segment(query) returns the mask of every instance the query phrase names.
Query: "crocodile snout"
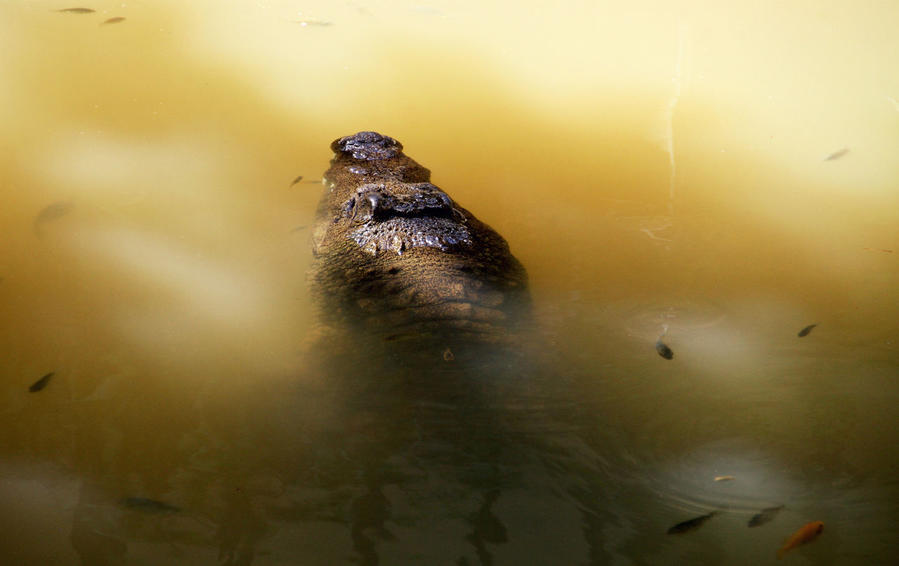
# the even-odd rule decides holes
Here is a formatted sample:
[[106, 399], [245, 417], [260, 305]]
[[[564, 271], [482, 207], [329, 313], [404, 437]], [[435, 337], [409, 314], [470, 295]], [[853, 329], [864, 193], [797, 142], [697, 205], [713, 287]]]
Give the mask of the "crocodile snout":
[[354, 159], [369, 161], [375, 161], [389, 159], [397, 156], [402, 152], [403, 146], [397, 140], [370, 130], [337, 139], [331, 145], [331, 149], [336, 153], [351, 154]]

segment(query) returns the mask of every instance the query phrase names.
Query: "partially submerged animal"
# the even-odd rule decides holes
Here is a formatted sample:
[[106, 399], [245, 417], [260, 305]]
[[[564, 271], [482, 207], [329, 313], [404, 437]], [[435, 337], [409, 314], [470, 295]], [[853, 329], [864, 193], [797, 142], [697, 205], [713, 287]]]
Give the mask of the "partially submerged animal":
[[313, 287], [324, 320], [335, 327], [352, 328], [367, 341], [410, 342], [416, 352], [426, 351], [441, 360], [448, 347], [456, 359], [466, 354], [465, 344], [507, 343], [530, 306], [525, 269], [511, 254], [506, 240], [430, 182], [430, 171], [405, 155], [398, 140], [373, 132], [362, 132], [335, 140], [330, 147], [336, 153], [323, 179], [325, 191], [319, 205], [313, 237], [314, 256]]
[[[432, 183], [429, 170], [404, 154], [400, 142], [376, 132], [361, 132], [334, 140], [332, 165], [324, 175], [325, 187], [312, 236], [314, 262], [310, 278], [323, 326], [311, 344], [309, 362], [323, 387], [309, 392], [323, 397], [305, 430], [320, 430], [315, 437], [343, 440], [333, 451], [340, 453], [343, 481], [354, 496], [351, 531], [354, 549], [364, 564], [377, 564], [380, 552], [390, 552], [393, 559], [382, 562], [407, 563], [491, 563], [494, 544], [523, 555], [537, 537], [558, 563], [584, 563], [586, 556], [601, 552], [580, 525], [593, 524], [600, 513], [594, 475], [602, 459], [577, 436], [576, 428], [560, 421], [570, 415], [571, 402], [557, 379], [544, 379], [529, 343], [530, 302], [526, 273], [503, 238]], [[525, 535], [511, 528], [523, 513], [541, 517], [545, 525], [538, 534]], [[437, 535], [442, 541], [432, 555], [422, 555], [421, 541]], [[385, 533], [397, 537], [384, 548]], [[442, 535], [428, 530], [439, 523]]]

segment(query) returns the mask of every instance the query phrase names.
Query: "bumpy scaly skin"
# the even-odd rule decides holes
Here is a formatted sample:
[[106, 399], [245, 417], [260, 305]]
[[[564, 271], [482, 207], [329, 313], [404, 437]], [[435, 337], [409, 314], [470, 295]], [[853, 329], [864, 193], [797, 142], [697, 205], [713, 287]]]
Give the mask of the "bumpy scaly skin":
[[400, 142], [374, 132], [361, 132], [332, 142], [335, 155], [324, 177], [325, 191], [319, 206], [313, 241], [316, 263], [313, 273], [313, 287], [327, 322], [342, 325], [350, 324], [369, 335], [376, 335], [386, 340], [431, 337], [488, 341], [505, 340], [529, 305], [525, 272], [502, 237], [429, 182], [431, 172], [403, 154]]

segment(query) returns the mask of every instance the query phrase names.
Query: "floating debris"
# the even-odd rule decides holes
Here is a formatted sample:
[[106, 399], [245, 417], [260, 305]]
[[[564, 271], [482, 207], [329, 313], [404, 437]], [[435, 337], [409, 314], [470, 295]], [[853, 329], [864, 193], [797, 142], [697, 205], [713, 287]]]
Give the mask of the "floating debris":
[[43, 390], [48, 384], [52, 378], [55, 374], [55, 372], [50, 372], [45, 375], [32, 384], [29, 388], [29, 392], [37, 392]]
[[843, 148], [839, 150], [832, 153], [825, 157], [823, 161], [830, 161], [838, 159], [844, 156], [849, 152], [849, 148]]
[[778, 559], [782, 558], [789, 551], [801, 545], [811, 542], [816, 539], [819, 534], [823, 531], [824, 525], [822, 521], [815, 521], [807, 524], [802, 527], [793, 534], [777, 552]]
[[168, 504], [157, 500], [141, 497], [130, 497], [122, 500], [121, 504], [128, 508], [142, 511], [150, 513], [172, 513], [181, 512], [180, 508]]
[[661, 340], [667, 334], [668, 330], [668, 326], [664, 324], [664, 330], [657, 340], [655, 344], [655, 348], [659, 355], [664, 358], [668, 360], [673, 359], [674, 355], [672, 350]]
[[324, 20], [312, 19], [296, 20], [295, 23], [298, 23], [302, 27], [329, 27], [335, 25], [332, 22]]
[[668, 529], [667, 534], [682, 534], [697, 529], [718, 512], [714, 511], [709, 513], [677, 524]]
[[449, 362], [454, 361], [455, 357], [453, 353], [449, 347], [448, 347], [444, 350], [443, 355], [443, 357], [444, 361]]
[[88, 8], [78, 7], [69, 8], [57, 10], [56, 11], [60, 13], [81, 14], [85, 14], [94, 13], [95, 10]]
[[292, 181], [290, 185], [291, 187], [303, 180], [303, 175], [299, 175]]
[[715, 476], [714, 479], [715, 482], [722, 482], [735, 480], [735, 477], [731, 475], [723, 475], [719, 476]]
[[100, 25], [114, 24], [117, 23], [123, 22], [127, 19], [124, 17], [113, 17], [103, 21]]
[[748, 527], [755, 527], [760, 526], [773, 520], [780, 510], [784, 508], [784, 504], [776, 507], [765, 508], [760, 512], [752, 516], [748, 522]]
[[41, 227], [46, 223], [59, 219], [69, 213], [73, 207], [72, 202], [60, 202], [53, 203], [43, 208], [36, 216], [33, 222], [35, 234], [39, 236]]
[[893, 253], [893, 250], [889, 249], [873, 248], [868, 247], [864, 247], [863, 249], [869, 251], [877, 251], [887, 253]]
[[800, 337], [804, 337], [808, 335], [809, 335], [813, 328], [814, 328], [819, 324], [815, 323], [805, 327], [801, 330], [798, 332], [797, 336]]

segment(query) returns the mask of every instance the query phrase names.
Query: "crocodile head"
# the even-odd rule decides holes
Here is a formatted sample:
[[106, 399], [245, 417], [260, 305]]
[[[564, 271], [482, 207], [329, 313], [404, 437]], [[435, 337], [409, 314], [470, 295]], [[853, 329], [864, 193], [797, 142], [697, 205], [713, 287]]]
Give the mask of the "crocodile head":
[[323, 179], [325, 190], [319, 206], [313, 240], [315, 259], [314, 286], [326, 320], [361, 324], [366, 332], [390, 339], [440, 335], [444, 339], [449, 336], [499, 337], [508, 333], [527, 298], [525, 270], [511, 254], [505, 240], [430, 181], [430, 172], [403, 153], [403, 146], [396, 140], [374, 132], [362, 132], [335, 140], [330, 147], [336, 153]]

